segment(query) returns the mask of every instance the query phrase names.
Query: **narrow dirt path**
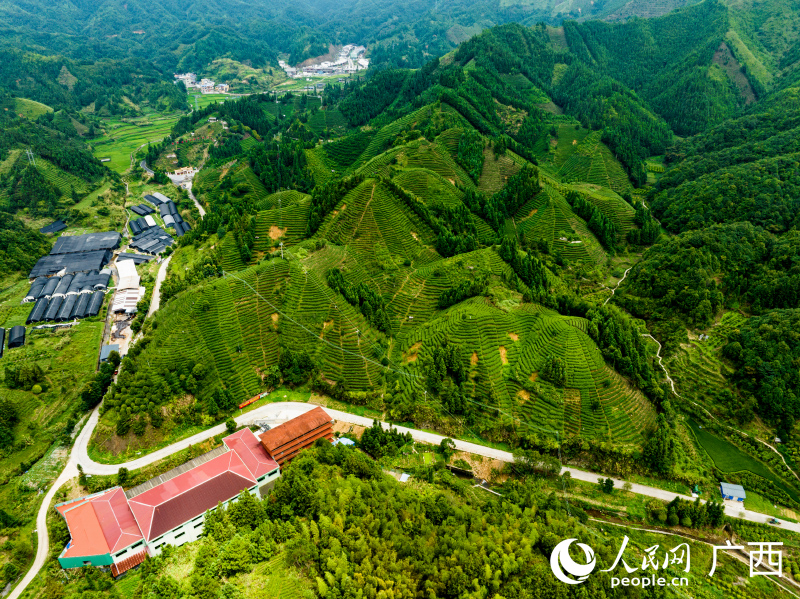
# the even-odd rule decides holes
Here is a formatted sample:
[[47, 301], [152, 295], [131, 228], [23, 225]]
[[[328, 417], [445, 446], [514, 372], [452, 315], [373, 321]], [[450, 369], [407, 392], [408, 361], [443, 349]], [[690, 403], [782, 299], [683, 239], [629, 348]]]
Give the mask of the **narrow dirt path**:
[[790, 467], [785, 458], [778, 450], [777, 448], [761, 438], [749, 434], [741, 430], [731, 426], [721, 421], [712, 414], [703, 406], [694, 401], [683, 396], [678, 393], [675, 388], [675, 383], [669, 374], [665, 366], [661, 355], [662, 347], [659, 341], [650, 334], [642, 334], [643, 337], [651, 338], [657, 344], [658, 348], [656, 356], [658, 360], [659, 365], [665, 374], [666, 378], [670, 385], [672, 392], [676, 397], [689, 402], [700, 409], [711, 419], [718, 424], [745, 437], [751, 438], [767, 447], [779, 456], [788, 471], [792, 473], [797, 480], [800, 481], [800, 476]]
[[618, 281], [615, 287], [611, 289], [611, 295], [604, 301], [603, 305], [606, 305], [614, 295], [616, 291], [619, 286], [625, 279], [628, 273], [633, 267], [629, 267], [624, 273], [622, 278]]

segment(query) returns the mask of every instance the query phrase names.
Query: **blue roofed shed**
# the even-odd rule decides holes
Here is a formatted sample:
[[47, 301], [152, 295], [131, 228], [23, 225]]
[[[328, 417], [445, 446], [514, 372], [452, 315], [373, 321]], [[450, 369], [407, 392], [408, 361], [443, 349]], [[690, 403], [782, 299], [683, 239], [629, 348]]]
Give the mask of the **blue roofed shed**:
[[723, 499], [744, 502], [746, 495], [744, 488], [740, 485], [732, 484], [721, 482], [720, 485], [721, 492]]

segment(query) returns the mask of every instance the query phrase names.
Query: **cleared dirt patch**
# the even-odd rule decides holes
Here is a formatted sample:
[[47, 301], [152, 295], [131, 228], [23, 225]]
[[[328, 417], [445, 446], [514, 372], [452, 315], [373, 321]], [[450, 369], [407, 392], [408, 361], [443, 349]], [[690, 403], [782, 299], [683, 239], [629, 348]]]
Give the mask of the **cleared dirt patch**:
[[523, 389], [518, 391], [516, 395], [517, 395], [518, 403], [521, 405], [526, 402], [530, 400], [530, 393]]
[[362, 426], [356, 425], [341, 421], [336, 421], [332, 427], [334, 433], [346, 434], [350, 433], [360, 440], [361, 437], [366, 428]]
[[473, 352], [472, 357], [471, 355], [470, 362], [473, 367], [474, 366], [478, 364], [478, 356], [477, 352]]
[[418, 234], [412, 231], [410, 233], [415, 240], [418, 241], [419, 241], [419, 239]]
[[491, 460], [482, 456], [478, 456], [468, 453], [459, 451], [454, 454], [449, 463], [453, 465], [455, 461], [461, 459], [467, 462], [470, 466], [474, 475], [479, 478], [486, 480], [491, 479], [491, 473], [493, 469], [501, 470], [505, 462], [498, 460]]
[[511, 340], [516, 342], [517, 341], [519, 340], [519, 336], [517, 334], [509, 332], [508, 335]]
[[417, 360], [417, 351], [422, 347], [422, 342], [417, 342], [409, 348], [408, 352], [405, 359], [405, 363], [414, 362]]
[[273, 323], [273, 326], [276, 330], [278, 323], [279, 319], [279, 315], [278, 313], [274, 313], [271, 315], [271, 319]]
[[322, 339], [325, 331], [326, 330], [332, 325], [334, 321], [333, 320], [329, 320], [324, 322], [322, 330], [319, 335], [320, 339]]
[[535, 382], [537, 380], [538, 376], [538, 372], [533, 372], [529, 377], [529, 379], [531, 382]]
[[269, 235], [272, 240], [276, 240], [282, 237], [286, 233], [287, 228], [282, 229], [274, 225], [270, 226]]
[[733, 55], [730, 49], [726, 43], [723, 41], [713, 56], [712, 62], [721, 68], [732, 81], [741, 95], [745, 100], [746, 104], [750, 104], [756, 101], [756, 97], [753, 89], [741, 65]]
[[508, 365], [507, 353], [507, 349], [503, 346], [499, 346], [498, 350], [499, 350], [501, 361], [504, 365]]

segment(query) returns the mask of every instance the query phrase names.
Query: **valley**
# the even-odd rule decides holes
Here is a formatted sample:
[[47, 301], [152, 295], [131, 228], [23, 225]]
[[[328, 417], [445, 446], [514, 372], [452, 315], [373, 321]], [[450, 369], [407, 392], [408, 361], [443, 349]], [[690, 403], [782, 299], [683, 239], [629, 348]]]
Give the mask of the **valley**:
[[[499, 3], [492, 22], [474, 18], [479, 7], [447, 2], [424, 18], [413, 6], [395, 24], [380, 26], [381, 2], [370, 21], [333, 28], [309, 12], [217, 18], [219, 28], [176, 13], [162, 18], [185, 25], [179, 45], [163, 44], [144, 16], [123, 18], [137, 36], [96, 42], [93, 58], [81, 58], [72, 41], [37, 56], [5, 48], [3, 72], [26, 75], [16, 87], [0, 84], [0, 328], [25, 327], [26, 343], [0, 352], [0, 580], [14, 598], [131, 597], [339, 597], [363, 590], [372, 596], [533, 597], [535, 587], [561, 592], [547, 560], [560, 538], [575, 537], [593, 546], [607, 568], [627, 534], [631, 564], [672, 534], [688, 539], [697, 561], [688, 581], [693, 597], [790, 595], [798, 591], [800, 512], [797, 224], [799, 115], [793, 7], [771, 0], [787, 24], [783, 29], [763, 5], [705, 2]], [[226, 435], [264, 432], [317, 405], [334, 420], [333, 445], [320, 441], [281, 467], [275, 485], [205, 512], [205, 532], [121, 568], [66, 567], [58, 558], [75, 532], [52, 506], [119, 486], [125, 491], [227, 449]], [[29, 271], [65, 239], [104, 231], [122, 235], [104, 263], [111, 277], [97, 316], [36, 319]], [[727, 541], [781, 541], [783, 577], [753, 576], [731, 551], [718, 575], [710, 578], [711, 546]], [[45, 15], [24, 26], [14, 16], [15, 35], [27, 41], [51, 25]], [[598, 572], [581, 588], [591, 594], [624, 595]], [[741, 497], [722, 501], [720, 483], [741, 488]], [[447, 548], [412, 549], [425, 534]], [[677, 596], [678, 591], [653, 589], [652, 596]], [[142, 50], [165, 47], [144, 61]]]

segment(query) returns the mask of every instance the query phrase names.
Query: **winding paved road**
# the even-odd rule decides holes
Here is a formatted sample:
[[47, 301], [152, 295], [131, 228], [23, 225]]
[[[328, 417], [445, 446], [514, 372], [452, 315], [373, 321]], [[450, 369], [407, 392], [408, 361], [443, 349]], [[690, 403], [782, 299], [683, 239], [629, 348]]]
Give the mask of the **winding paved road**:
[[[130, 470], [142, 468], [225, 431], [225, 425], [221, 424], [142, 457], [122, 464], [103, 464], [93, 461], [88, 454], [88, 445], [99, 418], [99, 408], [96, 408], [77, 437], [65, 468], [45, 497], [37, 517], [38, 546], [34, 564], [17, 587], [9, 594], [9, 599], [17, 599], [43, 566], [49, 551], [49, 543], [46, 526], [47, 511], [58, 488], [78, 474], [78, 464], [86, 474], [101, 475], [114, 475], [123, 466]], [[278, 402], [265, 405], [234, 418], [238, 425], [248, 425], [258, 421], [266, 421], [276, 426], [318, 406], [313, 404], [294, 402]], [[456, 449], [493, 459], [509, 462], [513, 461], [513, 455], [509, 452], [455, 439]], [[668, 501], [678, 497], [688, 501], [694, 501], [691, 497], [643, 485], [632, 483], [631, 492]], [[770, 517], [746, 509], [727, 501], [724, 509], [728, 516], [760, 523], [766, 523]], [[324, 408], [332, 418], [352, 424], [369, 427], [374, 420], [331, 409]], [[433, 433], [397, 426], [398, 432], [409, 433], [417, 441], [438, 445], [444, 437]], [[569, 472], [572, 478], [596, 484], [600, 474], [569, 467], [564, 467], [561, 472]], [[800, 523], [782, 522], [781, 528], [800, 533]], [[626, 482], [619, 479], [613, 479], [616, 488], [621, 488]], [[390, 427], [387, 423], [381, 423], [384, 428]]]

